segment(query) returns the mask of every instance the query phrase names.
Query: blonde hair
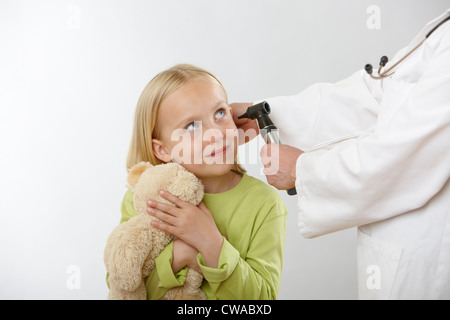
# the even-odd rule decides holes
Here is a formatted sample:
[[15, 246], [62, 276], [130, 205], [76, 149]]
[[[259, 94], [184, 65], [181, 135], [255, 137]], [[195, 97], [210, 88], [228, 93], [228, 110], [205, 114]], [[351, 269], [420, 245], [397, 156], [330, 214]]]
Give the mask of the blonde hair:
[[[164, 163], [154, 155], [152, 145], [152, 139], [157, 137], [158, 130], [157, 115], [161, 104], [168, 96], [192, 79], [201, 79], [214, 82], [221, 87], [227, 100], [226, 92], [220, 81], [213, 75], [207, 71], [189, 64], [180, 64], [162, 72], [155, 76], [146, 86], [140, 96], [136, 107], [133, 131], [126, 165], [128, 170], [136, 164], [142, 161], [149, 162], [154, 165]], [[232, 170], [242, 174], [246, 171], [235, 161]]]

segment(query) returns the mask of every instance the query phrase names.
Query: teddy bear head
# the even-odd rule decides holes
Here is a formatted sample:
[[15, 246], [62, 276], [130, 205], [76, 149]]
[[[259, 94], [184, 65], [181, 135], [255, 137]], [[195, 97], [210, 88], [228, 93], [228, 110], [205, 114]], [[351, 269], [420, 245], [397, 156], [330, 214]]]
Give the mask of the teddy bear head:
[[147, 162], [140, 162], [130, 169], [128, 175], [128, 186], [134, 192], [133, 201], [137, 214], [146, 214], [147, 201], [152, 199], [161, 202], [171, 204], [171, 203], [159, 196], [159, 191], [163, 189], [168, 191], [182, 200], [188, 202], [197, 206], [202, 200], [204, 193], [204, 187], [200, 180], [193, 174], [180, 165], [175, 163], [167, 163], [154, 166]]

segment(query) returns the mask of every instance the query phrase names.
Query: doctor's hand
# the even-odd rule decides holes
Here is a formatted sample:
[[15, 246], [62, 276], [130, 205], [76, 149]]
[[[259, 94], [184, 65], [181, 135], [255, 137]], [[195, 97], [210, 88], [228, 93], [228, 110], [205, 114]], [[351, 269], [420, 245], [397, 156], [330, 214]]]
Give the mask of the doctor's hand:
[[287, 190], [295, 187], [296, 175], [296, 164], [298, 157], [304, 152], [301, 150], [288, 145], [268, 144], [263, 146], [260, 152], [261, 161], [264, 166], [263, 172], [266, 176], [268, 183], [276, 188], [280, 190]]
[[248, 142], [254, 138], [259, 134], [259, 130], [258, 125], [256, 120], [247, 119], [247, 118], [242, 119], [238, 119], [238, 117], [246, 112], [248, 107], [252, 106], [252, 103], [233, 103], [229, 105], [232, 111], [233, 119], [239, 131], [239, 146], [247, 142]]

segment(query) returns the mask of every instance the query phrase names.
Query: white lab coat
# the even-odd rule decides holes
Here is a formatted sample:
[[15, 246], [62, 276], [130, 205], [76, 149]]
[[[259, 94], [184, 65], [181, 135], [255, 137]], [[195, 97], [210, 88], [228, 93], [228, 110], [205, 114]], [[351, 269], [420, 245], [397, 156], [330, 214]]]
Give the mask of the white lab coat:
[[[271, 119], [279, 127], [282, 142], [307, 151], [298, 158], [296, 168], [300, 232], [306, 239], [357, 226], [358, 291], [360, 299], [450, 299], [450, 61], [450, 20], [436, 30], [419, 49], [404, 61], [394, 75], [384, 80], [373, 80], [362, 70], [335, 84], [315, 84], [296, 96], [267, 98], [272, 110]], [[445, 14], [429, 23], [407, 48], [400, 51], [389, 64], [394, 63], [424, 38], [435, 25], [450, 13], [450, 8]]]

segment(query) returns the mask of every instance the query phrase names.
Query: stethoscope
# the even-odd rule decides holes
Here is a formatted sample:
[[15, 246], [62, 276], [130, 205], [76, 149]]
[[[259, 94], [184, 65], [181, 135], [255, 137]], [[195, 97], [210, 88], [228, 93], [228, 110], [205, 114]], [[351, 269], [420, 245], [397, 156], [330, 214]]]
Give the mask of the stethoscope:
[[380, 60], [378, 72], [378, 76], [372, 74], [373, 72], [373, 68], [371, 64], [366, 64], [365, 67], [366, 72], [374, 79], [380, 80], [390, 76], [394, 74], [398, 65], [402, 62], [422, 45], [429, 36], [444, 23], [450, 19], [450, 15], [433, 28], [420, 43], [411, 50], [406, 54], [397, 62], [389, 68], [383, 72], [381, 72], [382, 68], [387, 64], [388, 60], [388, 56], [382, 56]]

